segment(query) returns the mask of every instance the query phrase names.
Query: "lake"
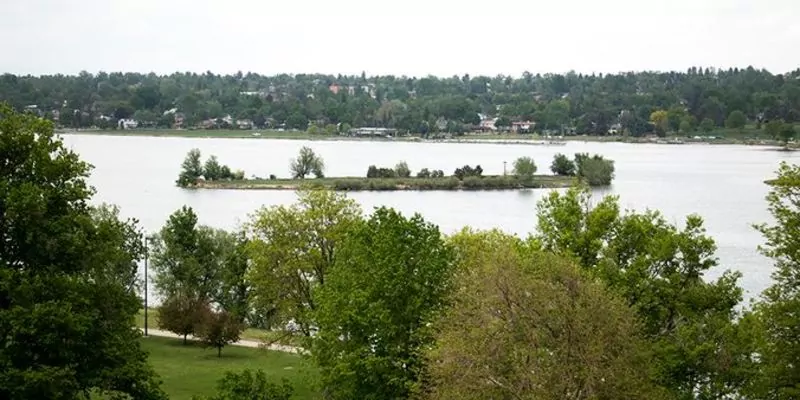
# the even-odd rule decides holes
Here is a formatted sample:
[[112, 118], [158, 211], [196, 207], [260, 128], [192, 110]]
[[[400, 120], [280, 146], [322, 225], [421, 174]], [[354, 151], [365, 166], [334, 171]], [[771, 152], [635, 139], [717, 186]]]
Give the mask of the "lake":
[[[415, 173], [421, 168], [440, 169], [449, 174], [459, 166], [480, 164], [487, 174], [502, 174], [505, 160], [510, 171], [513, 160], [521, 156], [532, 156], [541, 171], [547, 171], [555, 153], [564, 153], [570, 156], [577, 152], [599, 153], [616, 161], [616, 179], [611, 187], [596, 191], [596, 195], [617, 194], [624, 208], [642, 210], [647, 208], [660, 210], [670, 222], [681, 224], [687, 214], [696, 213], [704, 217], [708, 233], [717, 241], [720, 269], [709, 275], [713, 278], [725, 269], [740, 270], [744, 276], [740, 282], [748, 296], [756, 295], [770, 283], [771, 262], [756, 251], [763, 238], [750, 225], [770, 220], [764, 197], [769, 189], [762, 181], [771, 177], [782, 160], [799, 162], [800, 152], [780, 152], [770, 148], [729, 145], [676, 145], [570, 142], [564, 146], [353, 141], [319, 141], [239, 139], [170, 138], [80, 135], [65, 135], [64, 143], [95, 167], [89, 182], [98, 190], [93, 201], [113, 203], [121, 207], [123, 215], [137, 218], [148, 232], [156, 232], [173, 211], [184, 205], [194, 207], [201, 223], [225, 229], [235, 228], [260, 206], [293, 203], [296, 195], [290, 191], [183, 190], [174, 185], [186, 152], [193, 148], [201, 149], [204, 159], [212, 153], [233, 169], [243, 169], [247, 175], [289, 177], [288, 164], [302, 146], [309, 146], [325, 160], [327, 176], [363, 176], [370, 164], [391, 167], [404, 159]], [[386, 205], [406, 213], [419, 213], [449, 234], [466, 226], [483, 229], [495, 228], [525, 236], [535, 228], [535, 206], [547, 190], [459, 192], [358, 192], [349, 194], [368, 211], [377, 206]]]

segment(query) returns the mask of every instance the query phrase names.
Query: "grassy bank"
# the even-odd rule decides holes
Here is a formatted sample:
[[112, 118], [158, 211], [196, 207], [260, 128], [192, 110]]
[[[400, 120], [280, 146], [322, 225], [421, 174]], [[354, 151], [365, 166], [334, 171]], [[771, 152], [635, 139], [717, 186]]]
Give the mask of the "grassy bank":
[[[244, 340], [263, 341], [272, 342], [289, 345], [299, 345], [299, 342], [286, 335], [281, 332], [255, 328], [246, 328], [239, 337]], [[148, 328], [153, 329], [160, 329], [158, 322], [158, 308], [153, 309], [148, 309]], [[135, 323], [137, 327], [144, 328], [144, 311], [140, 310], [136, 317]]]
[[266, 350], [234, 346], [226, 346], [222, 352], [222, 357], [218, 358], [215, 349], [205, 349], [195, 341], [183, 346], [181, 340], [152, 337], [141, 338], [143, 349], [149, 353], [149, 361], [162, 380], [162, 387], [172, 400], [189, 400], [195, 395], [206, 396], [215, 394], [217, 382], [228, 371], [241, 371], [245, 369], [262, 369], [268, 377], [278, 382], [285, 377], [294, 388], [294, 399], [314, 399], [319, 398], [313, 387], [317, 376], [314, 369], [299, 356], [291, 354]]
[[574, 177], [547, 175], [537, 175], [529, 180], [518, 179], [514, 176], [498, 176], [468, 177], [461, 181], [454, 177], [432, 178], [376, 178], [354, 177], [339, 177], [315, 179], [286, 179], [260, 180], [252, 179], [228, 181], [216, 181], [202, 182], [196, 187], [206, 189], [263, 190], [294, 190], [306, 186], [341, 191], [381, 191], [414, 190], [426, 191], [431, 190], [503, 190], [533, 188], [561, 188], [573, 186], [578, 182]]

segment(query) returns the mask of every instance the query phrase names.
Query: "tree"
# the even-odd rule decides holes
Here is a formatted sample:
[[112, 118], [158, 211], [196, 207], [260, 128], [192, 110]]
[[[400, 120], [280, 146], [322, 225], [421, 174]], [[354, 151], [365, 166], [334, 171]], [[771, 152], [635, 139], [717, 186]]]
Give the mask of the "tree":
[[[223, 167], [219, 163], [215, 155], [211, 155], [207, 160], [204, 166], [203, 170], [203, 174], [206, 180], [210, 180], [211, 181], [226, 178], [225, 174], [223, 172]], [[228, 175], [231, 173], [228, 169]]]
[[557, 153], [554, 157], [553, 161], [550, 168], [553, 173], [557, 175], [566, 176], [571, 176], [575, 175], [575, 163], [563, 154]]
[[208, 400], [288, 400], [292, 397], [293, 389], [285, 379], [279, 384], [269, 382], [265, 373], [261, 370], [254, 371], [247, 369], [239, 373], [227, 371], [218, 384], [218, 391], [216, 395], [209, 398]]
[[416, 174], [417, 178], [431, 178], [432, 174], [430, 170], [427, 168], [423, 168]]
[[613, 160], [607, 160], [597, 154], [591, 157], [586, 153], [579, 153], [575, 155], [576, 175], [584, 179], [589, 186], [603, 186], [610, 185], [614, 177], [614, 164]]
[[679, 131], [682, 133], [686, 134], [690, 133], [693, 129], [692, 125], [688, 119], [682, 119], [679, 126]]
[[186, 157], [182, 164], [182, 170], [177, 181], [178, 186], [182, 187], [186, 187], [195, 185], [199, 177], [203, 176], [203, 167], [201, 163], [201, 154], [199, 149], [193, 149], [188, 152]]
[[589, 189], [569, 189], [564, 195], [554, 192], [538, 204], [538, 232], [536, 239], [545, 250], [576, 259], [582, 267], [607, 284], [612, 291], [623, 297], [637, 312], [646, 338], [653, 343], [654, 361], [658, 382], [672, 392], [673, 398], [725, 398], [741, 391], [747, 381], [748, 371], [752, 371], [753, 344], [743, 332], [747, 330], [737, 323], [737, 307], [743, 293], [736, 283], [741, 274], [727, 271], [715, 280], [704, 280], [704, 273], [717, 266], [714, 241], [706, 235], [700, 217], [688, 216], [682, 230], [668, 223], [659, 213], [650, 211], [640, 214], [630, 212], [622, 214], [616, 197], [605, 197], [592, 208]]
[[669, 124], [668, 113], [664, 110], [658, 110], [650, 113], [650, 122], [654, 124], [655, 133], [660, 136], [664, 136], [668, 130]]
[[191, 207], [185, 206], [171, 214], [165, 225], [158, 234], [154, 236], [151, 260], [151, 267], [155, 274], [154, 282], [157, 290], [165, 297], [178, 296], [187, 296], [203, 301], [215, 301], [220, 285], [220, 274], [224, 269], [225, 255], [229, 249], [230, 241], [228, 232], [197, 225], [198, 218]]
[[408, 164], [404, 161], [400, 161], [395, 167], [395, 171], [398, 177], [404, 178], [408, 178], [411, 174], [411, 170], [409, 169]]
[[610, 292], [600, 283], [583, 273], [568, 259], [538, 251], [535, 242], [526, 242], [498, 231], [474, 232], [465, 230], [451, 238], [460, 262], [454, 291], [450, 298], [451, 306], [437, 322], [437, 343], [430, 352], [431, 387], [427, 389], [429, 399], [552, 399], [561, 398], [582, 399], [606, 398], [649, 399], [661, 397], [653, 379], [646, 341], [641, 337], [635, 313], [617, 296]]
[[238, 317], [224, 310], [216, 312], [205, 307], [200, 318], [200, 323], [197, 330], [199, 337], [206, 346], [215, 347], [218, 351], [218, 357], [221, 357], [221, 350], [226, 345], [238, 341], [241, 333], [245, 327]]
[[249, 259], [247, 251], [250, 242], [244, 231], [239, 233], [220, 236], [220, 240], [225, 242], [219, 247], [224, 250], [223, 267], [220, 273], [220, 286], [216, 296], [216, 302], [221, 309], [236, 317], [238, 321], [245, 322], [250, 314], [250, 301], [252, 293], [252, 286], [248, 279], [249, 265]]
[[766, 339], [759, 352], [761, 363], [759, 380], [754, 398], [775, 399], [792, 399], [800, 396], [800, 365], [796, 364], [800, 356], [800, 272], [800, 236], [797, 232], [800, 225], [800, 211], [796, 199], [800, 194], [800, 167], [783, 162], [777, 172], [777, 178], [769, 182], [771, 187], [770, 191], [766, 198], [774, 223], [757, 225], [756, 229], [764, 235], [766, 242], [760, 249], [762, 253], [775, 261], [775, 268], [772, 273], [773, 284], [763, 292], [760, 302], [755, 306], [755, 312], [763, 328]]
[[186, 344], [188, 335], [196, 333], [203, 322], [202, 319], [207, 311], [208, 307], [207, 303], [190, 295], [184, 294], [176, 294], [166, 299], [159, 308], [158, 318], [158, 326], [162, 329], [172, 332], [183, 337], [183, 343]]
[[766, 123], [764, 129], [766, 134], [770, 137], [776, 140], [780, 139], [781, 130], [783, 126], [783, 121], [779, 120], [771, 120]]
[[325, 176], [323, 172], [325, 168], [324, 162], [322, 158], [314, 153], [313, 150], [305, 146], [301, 148], [298, 158], [292, 160], [290, 164], [290, 172], [294, 179], [303, 179], [308, 175], [313, 173], [317, 179]]
[[298, 192], [298, 201], [290, 206], [278, 206], [260, 209], [249, 218], [248, 229], [252, 240], [248, 246], [248, 252], [252, 265], [248, 278], [252, 283], [252, 293], [253, 307], [262, 310], [273, 310], [275, 323], [290, 324], [288, 333], [297, 333], [306, 338], [310, 337], [315, 326], [313, 312], [317, 307], [317, 290], [324, 285], [336, 261], [340, 256], [339, 246], [349, 233], [351, 226], [361, 219], [361, 210], [355, 202], [339, 193], [321, 190], [303, 190]]
[[743, 129], [747, 121], [745, 114], [742, 111], [736, 110], [731, 112], [725, 122], [726, 127], [732, 129]]
[[790, 141], [796, 136], [797, 132], [793, 125], [789, 123], [784, 123], [781, 128], [779, 135], [785, 146], [788, 146], [789, 141]]
[[8, 105], [0, 104], [0, 152], [3, 162], [0, 172], [0, 299], [0, 399], [67, 399], [80, 398], [89, 392], [110, 396], [130, 396], [137, 399], [166, 399], [139, 343], [140, 334], [133, 324], [140, 302], [133, 287], [135, 267], [141, 258], [141, 234], [134, 221], [119, 221], [114, 211], [108, 208], [93, 209], [88, 205], [94, 190], [86, 183], [91, 167], [63, 145], [55, 134], [51, 123], [29, 114], [15, 113]]
[[408, 398], [415, 386], [419, 385], [425, 366], [422, 350], [433, 343], [432, 331], [428, 327], [436, 312], [442, 309], [445, 297], [450, 289], [453, 260], [451, 251], [445, 244], [437, 227], [424, 221], [419, 214], [407, 219], [392, 209], [380, 208], [375, 210], [369, 219], [352, 227], [342, 244], [339, 257], [325, 285], [320, 288], [316, 318], [319, 331], [312, 341], [311, 356], [319, 367], [323, 386], [329, 399], [371, 399]]
[[716, 127], [716, 124], [712, 119], [708, 118], [704, 118], [700, 124], [700, 128], [703, 132], [707, 134], [712, 132]]
[[508, 117], [502, 116], [495, 121], [495, 126], [498, 128], [508, 128], [512, 125], [511, 121]]
[[518, 177], [526, 179], [531, 179], [536, 172], [537, 168], [535, 164], [533, 159], [529, 157], [520, 157], [515, 160], [513, 166], [513, 173]]

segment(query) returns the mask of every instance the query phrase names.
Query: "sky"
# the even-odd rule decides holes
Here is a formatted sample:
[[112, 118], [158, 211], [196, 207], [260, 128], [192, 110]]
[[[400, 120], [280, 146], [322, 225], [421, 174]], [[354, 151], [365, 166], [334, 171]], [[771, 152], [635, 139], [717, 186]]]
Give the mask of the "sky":
[[800, 0], [405, 0], [392, 2], [373, 0], [0, 0], [0, 37], [5, 39], [0, 57], [0, 73], [29, 74], [76, 74], [80, 72], [116, 71], [166, 74], [178, 71], [229, 73], [248, 71], [271, 75], [281, 73], [310, 73], [425, 76], [480, 75], [581, 72], [607, 73], [648, 70], [685, 70], [692, 66], [724, 68], [753, 66], [781, 74], [800, 68]]

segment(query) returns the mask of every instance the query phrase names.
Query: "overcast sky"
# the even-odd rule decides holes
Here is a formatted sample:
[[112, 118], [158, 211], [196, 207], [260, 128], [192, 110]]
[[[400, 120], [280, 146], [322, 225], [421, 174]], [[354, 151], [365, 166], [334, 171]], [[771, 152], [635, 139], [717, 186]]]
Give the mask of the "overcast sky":
[[781, 74], [800, 67], [800, 0], [403, 0], [399, 1], [357, 0], [0, 0], [0, 37], [4, 38], [0, 58], [0, 72], [35, 74], [124, 71], [167, 73], [178, 71], [229, 73], [250, 71], [267, 74], [288, 73], [396, 74], [401, 75], [519, 74], [523, 72], [613, 72], [637, 70], [686, 70], [689, 66], [744, 67], [751, 65]]

